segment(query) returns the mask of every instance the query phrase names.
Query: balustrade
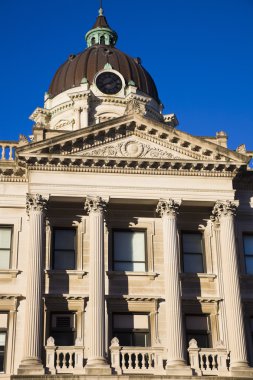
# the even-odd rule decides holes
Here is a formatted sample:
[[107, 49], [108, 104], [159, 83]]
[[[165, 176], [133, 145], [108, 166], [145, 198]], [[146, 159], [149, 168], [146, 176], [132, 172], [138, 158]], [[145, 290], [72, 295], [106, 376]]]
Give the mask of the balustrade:
[[119, 342], [117, 338], [113, 338], [110, 349], [111, 353], [111, 365], [114, 370], [117, 374], [166, 374], [163, 366], [163, 353], [164, 349], [161, 347], [125, 347], [119, 346]]
[[190, 366], [194, 370], [194, 375], [203, 376], [203, 375], [224, 376], [230, 376], [229, 367], [229, 357], [228, 352], [221, 342], [217, 343], [216, 348], [199, 348], [195, 339], [192, 339], [189, 343], [189, 349], [188, 347]]
[[46, 352], [46, 365], [51, 374], [65, 373], [78, 374], [83, 373], [84, 361], [84, 347], [80, 345], [80, 341], [76, 340], [76, 346], [54, 346], [54, 340], [51, 336], [47, 341]]
[[0, 161], [10, 161], [14, 160], [15, 156], [15, 150], [18, 145], [19, 144], [13, 141], [0, 141]]

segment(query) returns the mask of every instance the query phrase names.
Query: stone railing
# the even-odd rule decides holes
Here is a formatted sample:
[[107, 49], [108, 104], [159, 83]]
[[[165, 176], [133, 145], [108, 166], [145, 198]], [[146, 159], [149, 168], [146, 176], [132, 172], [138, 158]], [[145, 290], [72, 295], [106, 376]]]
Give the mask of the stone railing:
[[0, 141], [0, 161], [10, 161], [14, 160], [15, 156], [15, 150], [18, 145], [18, 143], [14, 141]]
[[192, 339], [189, 343], [189, 347], [188, 349], [190, 365], [193, 371], [194, 376], [195, 375], [201, 376], [205, 375], [228, 376], [230, 375], [229, 368], [229, 355], [227, 350], [224, 346], [222, 342], [218, 342], [215, 348], [199, 348], [195, 339]]
[[50, 374], [66, 373], [77, 374], [83, 373], [84, 361], [84, 348], [81, 344], [80, 338], [77, 338], [75, 342], [75, 346], [55, 346], [54, 340], [51, 336], [47, 341], [47, 346], [45, 347], [46, 351], [46, 366]]
[[117, 338], [112, 338], [110, 349], [111, 353], [111, 366], [117, 374], [159, 374], [157, 375], [166, 374], [163, 366], [163, 351], [164, 351], [162, 347], [124, 347], [120, 346]]

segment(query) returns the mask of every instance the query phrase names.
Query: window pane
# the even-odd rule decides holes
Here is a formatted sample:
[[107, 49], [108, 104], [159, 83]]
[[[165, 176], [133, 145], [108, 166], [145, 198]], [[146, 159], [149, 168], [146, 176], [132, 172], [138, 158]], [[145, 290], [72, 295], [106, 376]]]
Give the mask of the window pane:
[[135, 317], [131, 314], [114, 314], [113, 317], [113, 327], [116, 329], [133, 329], [134, 325], [134, 321], [133, 317]]
[[204, 348], [208, 348], [210, 347], [209, 338], [207, 333], [199, 334], [201, 333], [188, 333], [187, 336], [187, 345], [188, 345], [190, 340], [193, 339], [195, 339], [197, 342], [198, 346]]
[[11, 233], [12, 229], [10, 228], [0, 228], [0, 248], [5, 248], [10, 249], [11, 245]]
[[10, 250], [6, 249], [7, 250], [0, 249], [0, 269], [9, 269], [10, 261]]
[[116, 260], [129, 261], [145, 261], [145, 232], [128, 231], [130, 232], [124, 231], [114, 231], [114, 257]]
[[62, 346], [70, 346], [74, 345], [75, 335], [74, 331], [67, 331], [59, 332], [53, 331], [51, 335], [55, 340], [55, 345]]
[[184, 254], [184, 272], [189, 273], [203, 273], [203, 264], [202, 255], [198, 254], [197, 255], [191, 254]]
[[115, 332], [114, 335], [115, 336], [119, 339], [119, 344], [123, 346], [133, 346], [132, 338], [132, 334], [128, 332], [129, 333], [119, 332]]
[[75, 251], [65, 251], [55, 250], [54, 253], [54, 266], [53, 264], [54, 269], [61, 269], [65, 270], [67, 269], [72, 270], [70, 269], [75, 269]]
[[7, 329], [8, 325], [8, 313], [0, 313], [0, 328], [3, 329]]
[[183, 252], [186, 253], [202, 253], [202, 235], [200, 234], [191, 234], [183, 233]]
[[76, 231], [74, 230], [68, 229], [64, 230], [54, 230], [54, 248], [57, 249], [65, 249], [74, 250], [75, 248], [75, 239]]
[[246, 272], [249, 274], [253, 274], [253, 256], [251, 257], [247, 256], [245, 259], [246, 263]]
[[127, 262], [115, 262], [114, 265], [114, 270], [117, 271], [133, 271], [138, 272], [136, 271], [145, 272], [145, 267], [146, 267], [145, 263], [141, 263]]
[[148, 337], [147, 335], [149, 334], [140, 332], [135, 332], [134, 335], [134, 346], [147, 347], [148, 343]]
[[192, 330], [208, 330], [208, 317], [206, 316], [186, 316], [186, 325], [187, 329]]
[[6, 338], [6, 333], [4, 332], [0, 332], [0, 345], [1, 347], [5, 346]]
[[253, 257], [253, 236], [246, 236], [248, 235], [244, 236], [244, 253], [248, 255], [252, 255]]

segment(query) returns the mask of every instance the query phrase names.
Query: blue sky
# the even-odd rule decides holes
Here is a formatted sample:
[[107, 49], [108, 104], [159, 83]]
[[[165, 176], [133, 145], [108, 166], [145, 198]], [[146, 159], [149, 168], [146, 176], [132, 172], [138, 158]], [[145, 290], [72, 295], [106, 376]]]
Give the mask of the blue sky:
[[[176, 113], [180, 123], [178, 128], [194, 135], [215, 135], [216, 131], [225, 130], [229, 136], [229, 147], [233, 149], [245, 142], [248, 150], [253, 150], [253, 19], [253, 0], [104, 0], [104, 10], [110, 25], [118, 32], [119, 38], [117, 47], [132, 56], [141, 57], [143, 66], [150, 72], [156, 82], [160, 97], [165, 107], [165, 113]], [[94, 22], [97, 15], [99, 0], [0, 0], [1, 91], [0, 95], [1, 119], [0, 140], [18, 139], [19, 132], [27, 135], [31, 134], [32, 122], [27, 119], [37, 106], [43, 106], [43, 97], [57, 68], [64, 62], [71, 53], [77, 53], [86, 47], [84, 35]]]

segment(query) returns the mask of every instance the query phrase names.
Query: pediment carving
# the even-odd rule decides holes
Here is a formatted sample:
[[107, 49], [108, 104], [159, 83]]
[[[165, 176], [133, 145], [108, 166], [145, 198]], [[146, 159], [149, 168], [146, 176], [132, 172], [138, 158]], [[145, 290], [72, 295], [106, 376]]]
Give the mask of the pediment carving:
[[81, 156], [98, 157], [117, 157], [155, 159], [181, 159], [188, 158], [188, 156], [181, 154], [170, 149], [165, 149], [157, 144], [151, 143], [135, 136], [131, 136], [118, 142], [104, 145], [98, 148], [89, 149], [83, 152]]

